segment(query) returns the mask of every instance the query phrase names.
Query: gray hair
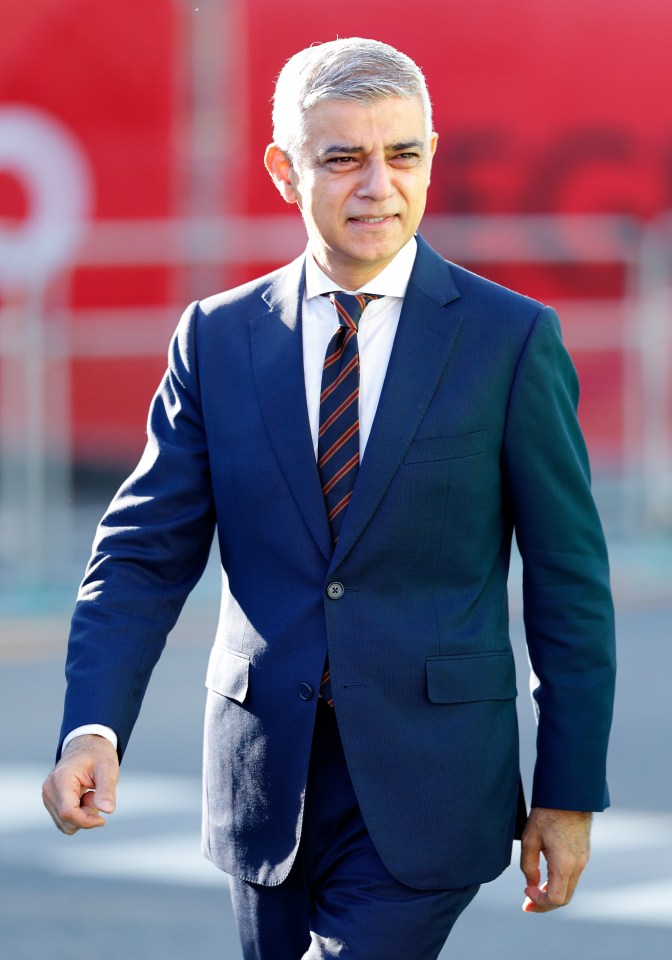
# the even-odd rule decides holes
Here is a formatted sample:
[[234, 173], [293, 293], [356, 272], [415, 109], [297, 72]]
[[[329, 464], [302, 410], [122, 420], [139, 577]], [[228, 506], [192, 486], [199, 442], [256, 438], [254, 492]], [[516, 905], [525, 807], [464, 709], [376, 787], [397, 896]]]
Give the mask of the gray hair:
[[280, 72], [275, 88], [273, 112], [273, 140], [291, 158], [301, 146], [304, 136], [304, 116], [318, 102], [330, 100], [345, 100], [369, 103], [386, 97], [419, 98], [423, 109], [426, 139], [432, 134], [432, 109], [424, 75], [414, 61], [390, 45], [375, 40], [358, 38], [343, 38], [309, 47], [291, 57]]

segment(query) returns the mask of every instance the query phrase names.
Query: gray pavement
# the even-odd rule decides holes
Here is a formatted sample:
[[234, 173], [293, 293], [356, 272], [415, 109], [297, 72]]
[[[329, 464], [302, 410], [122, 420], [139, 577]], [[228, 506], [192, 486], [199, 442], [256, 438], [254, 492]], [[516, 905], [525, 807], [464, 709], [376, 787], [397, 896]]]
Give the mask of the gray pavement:
[[[62, 664], [71, 600], [58, 591], [34, 597], [20, 591], [0, 602], [0, 953], [16, 960], [110, 960], [160, 957], [164, 960], [240, 960], [224, 877], [199, 855], [201, 721], [205, 695], [203, 680], [216, 614], [217, 577], [212, 568], [191, 599], [156, 671], [123, 767], [118, 811], [103, 830], [65, 839], [52, 827], [40, 803], [40, 783], [51, 765], [64, 687]], [[596, 819], [593, 858], [571, 907], [539, 918], [521, 913], [523, 882], [515, 864], [496, 882], [485, 887], [459, 922], [441, 958], [518, 960], [519, 956], [603, 960], [668, 960], [672, 955], [672, 768], [669, 745], [670, 717], [669, 679], [672, 673], [672, 542], [612, 543], [612, 561], [617, 602], [620, 655], [619, 689], [610, 768], [613, 808]], [[527, 696], [519, 597], [514, 576], [512, 630], [517, 649], [524, 779], [529, 784], [534, 732]]]

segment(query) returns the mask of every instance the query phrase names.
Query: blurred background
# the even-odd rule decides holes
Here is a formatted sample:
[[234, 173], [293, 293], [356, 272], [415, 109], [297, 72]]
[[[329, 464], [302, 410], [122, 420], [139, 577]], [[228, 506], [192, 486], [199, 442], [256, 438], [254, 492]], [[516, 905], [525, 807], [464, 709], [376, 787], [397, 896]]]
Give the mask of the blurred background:
[[[427, 75], [440, 140], [422, 233], [445, 257], [556, 306], [582, 385], [580, 416], [591, 455], [595, 492], [610, 545], [621, 642], [621, 696], [615, 731], [612, 787], [620, 810], [605, 816], [602, 868], [596, 868], [593, 907], [568, 919], [544, 918], [551, 942], [534, 918], [516, 918], [519, 882], [509, 905], [505, 885], [466, 915], [463, 947], [473, 959], [491, 954], [493, 931], [506, 931], [500, 956], [533, 947], [551, 960], [571, 946], [577, 956], [668, 958], [672, 944], [672, 780], [667, 746], [672, 590], [672, 8], [667, 0], [373, 0], [354, 8], [295, 0], [288, 6], [265, 0], [0, 0], [0, 713], [0, 887], [4, 892], [0, 918], [15, 957], [80, 957], [64, 876], [89, 915], [88, 941], [103, 958], [123, 955], [90, 878], [131, 925], [123, 956], [135, 957], [160, 942], [163, 957], [199, 956], [217, 942], [221, 957], [238, 956], [220, 879], [198, 861], [198, 784], [203, 671], [218, 601], [214, 563], [195, 592], [158, 673], [126, 764], [131, 799], [160, 795], [149, 850], [146, 821], [114, 822], [129, 850], [129, 867], [94, 867], [83, 844], [114, 844], [114, 838], [60, 841], [35, 803], [58, 729], [68, 614], [97, 518], [142, 451], [147, 406], [163, 372], [168, 340], [186, 304], [285, 263], [304, 248], [305, 236], [298, 212], [284, 205], [262, 166], [263, 148], [271, 140], [270, 103], [276, 76], [288, 56], [315, 41], [356, 34], [388, 41], [413, 57]], [[513, 626], [526, 670], [515, 562], [512, 587]], [[532, 751], [529, 708], [522, 704], [523, 741]]]
[[605, 523], [616, 538], [672, 533], [672, 216], [672, 108], [669, 78], [672, 12], [666, 0], [566, 0], [541, 4], [532, 0], [415, 0], [412, 30], [402, 2], [371, 0], [354, 14], [326, 11], [308, 0], [294, 0], [290, 12], [269, 0], [155, 0], [90, 4], [81, 0], [0, 0], [0, 254], [1, 500], [0, 581], [11, 586], [70, 580], [69, 558], [78, 550], [79, 509], [107, 495], [140, 456], [147, 405], [163, 371], [168, 338], [186, 304], [286, 262], [303, 249], [305, 238], [298, 211], [283, 204], [262, 166], [263, 149], [271, 138], [270, 103], [275, 77], [289, 54], [315, 40], [353, 32], [382, 38], [409, 52], [427, 74], [440, 141], [423, 233], [445, 256], [558, 307], [582, 384], [581, 412]]

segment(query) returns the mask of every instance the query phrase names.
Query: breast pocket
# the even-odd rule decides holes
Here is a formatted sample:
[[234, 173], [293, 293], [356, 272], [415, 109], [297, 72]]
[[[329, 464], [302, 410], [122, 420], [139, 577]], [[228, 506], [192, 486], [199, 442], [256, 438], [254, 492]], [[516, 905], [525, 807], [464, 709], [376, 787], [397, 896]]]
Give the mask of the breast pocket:
[[485, 452], [486, 431], [471, 432], [471, 433], [438, 438], [418, 439], [411, 444], [405, 456], [405, 463], [409, 464], [436, 461], [469, 458], [477, 456]]
[[214, 646], [210, 655], [206, 677], [206, 687], [219, 694], [242, 704], [246, 698], [249, 682], [250, 660], [242, 654], [224, 647]]

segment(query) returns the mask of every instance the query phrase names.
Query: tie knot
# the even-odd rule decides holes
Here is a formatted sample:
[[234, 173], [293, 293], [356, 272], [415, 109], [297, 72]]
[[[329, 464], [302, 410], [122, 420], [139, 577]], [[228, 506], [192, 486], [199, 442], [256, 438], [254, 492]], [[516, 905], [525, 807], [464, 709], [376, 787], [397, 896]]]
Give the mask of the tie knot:
[[323, 294], [335, 305], [339, 319], [340, 325], [356, 329], [357, 331], [362, 314], [368, 303], [375, 299], [379, 299], [381, 295], [363, 293], [359, 294], [348, 294], [341, 291], [335, 291]]

